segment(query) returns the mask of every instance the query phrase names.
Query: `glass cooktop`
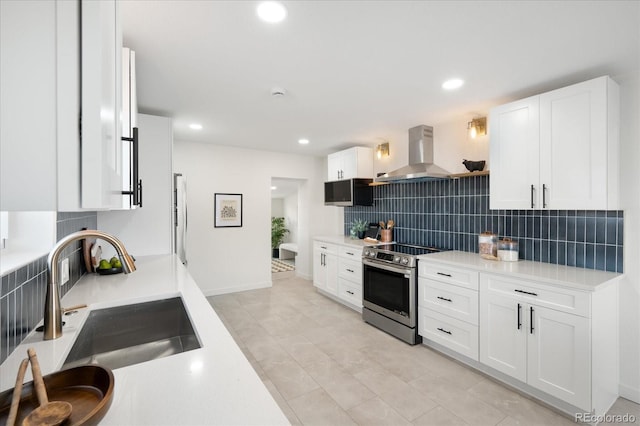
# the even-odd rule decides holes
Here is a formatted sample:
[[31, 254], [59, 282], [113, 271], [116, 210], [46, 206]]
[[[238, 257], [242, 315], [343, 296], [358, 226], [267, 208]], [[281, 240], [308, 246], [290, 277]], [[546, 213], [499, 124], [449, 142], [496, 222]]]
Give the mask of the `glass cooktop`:
[[425, 247], [405, 244], [394, 243], [390, 244], [386, 244], [374, 246], [373, 248], [386, 251], [414, 256], [433, 253], [442, 251], [443, 250], [431, 247]]

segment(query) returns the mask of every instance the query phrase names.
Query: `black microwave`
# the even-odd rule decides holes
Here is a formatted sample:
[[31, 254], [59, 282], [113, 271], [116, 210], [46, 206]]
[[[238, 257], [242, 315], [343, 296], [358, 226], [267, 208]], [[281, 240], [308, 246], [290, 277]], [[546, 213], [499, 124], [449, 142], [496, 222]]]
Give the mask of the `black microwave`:
[[357, 205], [364, 206], [373, 206], [373, 187], [369, 185], [374, 181], [371, 179], [346, 179], [344, 180], [332, 181], [324, 183], [324, 189], [325, 205], [344, 206], [348, 207]]

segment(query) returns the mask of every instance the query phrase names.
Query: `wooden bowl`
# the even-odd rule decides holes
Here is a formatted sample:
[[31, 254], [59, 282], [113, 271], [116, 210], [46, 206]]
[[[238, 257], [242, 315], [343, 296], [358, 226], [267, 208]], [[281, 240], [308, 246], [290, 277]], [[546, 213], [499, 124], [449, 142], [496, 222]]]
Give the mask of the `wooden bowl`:
[[[95, 425], [103, 418], [110, 406], [113, 398], [114, 376], [110, 369], [96, 365], [86, 365], [59, 371], [43, 377], [47, 391], [49, 401], [68, 401], [72, 406], [72, 415], [63, 425]], [[21, 424], [28, 414], [39, 406], [32, 381], [24, 384], [17, 417], [16, 424]], [[13, 388], [0, 393], [0, 424], [5, 424], [8, 416], [12, 398]]]

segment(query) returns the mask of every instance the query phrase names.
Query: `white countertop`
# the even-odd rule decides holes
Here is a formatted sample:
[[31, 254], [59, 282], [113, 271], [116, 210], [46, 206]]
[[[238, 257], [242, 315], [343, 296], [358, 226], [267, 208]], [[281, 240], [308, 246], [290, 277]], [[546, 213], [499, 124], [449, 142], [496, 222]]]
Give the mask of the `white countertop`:
[[[362, 239], [354, 239], [348, 236], [339, 235], [339, 236], [333, 235], [335, 236], [314, 236], [313, 239], [319, 241], [336, 244], [343, 245], [351, 246], [359, 248], [362, 248], [366, 246], [376, 245], [376, 243], [366, 242]], [[384, 244], [390, 244], [389, 242]]]
[[[200, 290], [187, 271], [175, 256], [153, 256], [140, 258], [136, 261], [137, 271], [127, 275], [100, 276], [95, 274], [86, 275], [63, 297], [62, 306], [87, 303], [89, 310], [167, 298], [179, 295], [183, 300], [202, 347], [188, 352], [114, 370], [115, 384], [112, 405], [100, 425], [162, 425], [207, 425], [211, 424], [232, 425], [283, 425], [289, 422]], [[0, 367], [0, 392], [13, 387], [19, 364], [29, 347], [35, 347], [44, 375], [59, 370], [88, 314], [88, 310], [84, 309], [77, 314], [64, 317], [65, 324], [62, 338], [51, 341], [42, 341], [42, 333], [32, 332]], [[32, 380], [29, 372], [25, 381]]]
[[480, 271], [501, 274], [569, 288], [586, 291], [595, 291], [622, 278], [623, 274], [596, 270], [522, 260], [516, 262], [494, 261], [481, 258], [479, 254], [459, 251], [445, 251], [437, 253], [418, 256], [419, 261], [436, 261], [454, 266], [471, 268]]

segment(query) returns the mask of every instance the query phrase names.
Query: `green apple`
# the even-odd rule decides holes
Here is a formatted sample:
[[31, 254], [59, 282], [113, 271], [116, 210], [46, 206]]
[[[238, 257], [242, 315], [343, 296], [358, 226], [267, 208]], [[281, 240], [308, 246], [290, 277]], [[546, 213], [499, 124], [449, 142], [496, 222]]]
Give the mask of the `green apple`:
[[120, 260], [118, 258], [116, 261], [111, 263], [111, 266], [115, 268], [122, 268], [122, 264]]
[[111, 269], [112, 266], [111, 266], [110, 262], [105, 259], [101, 259], [99, 264], [98, 269]]
[[111, 265], [111, 267], [116, 267], [115, 264], [120, 262], [119, 258], [114, 256], [109, 261], [109, 262]]

